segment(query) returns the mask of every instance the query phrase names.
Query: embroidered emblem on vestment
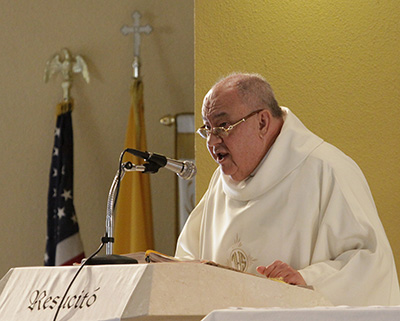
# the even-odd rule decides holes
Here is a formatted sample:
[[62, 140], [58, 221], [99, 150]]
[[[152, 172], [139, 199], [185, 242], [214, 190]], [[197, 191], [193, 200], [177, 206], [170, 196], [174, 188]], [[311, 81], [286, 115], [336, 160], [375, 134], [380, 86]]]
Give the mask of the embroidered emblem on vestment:
[[256, 260], [243, 249], [243, 245], [238, 234], [237, 233], [234, 240], [234, 244], [230, 247], [231, 251], [228, 260], [228, 265], [236, 269], [241, 271], [246, 272], [251, 264], [253, 264]]

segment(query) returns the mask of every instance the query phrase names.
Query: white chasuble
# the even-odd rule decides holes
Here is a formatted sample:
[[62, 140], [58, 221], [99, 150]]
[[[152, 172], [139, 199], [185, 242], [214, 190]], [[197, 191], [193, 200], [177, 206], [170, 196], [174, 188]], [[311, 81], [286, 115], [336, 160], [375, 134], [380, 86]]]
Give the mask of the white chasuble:
[[238, 183], [233, 181], [219, 169], [215, 171], [207, 191], [190, 216], [178, 240], [176, 256], [181, 257], [210, 260], [255, 274], [257, 265], [267, 266], [276, 260], [281, 260], [299, 271], [307, 283], [313, 286], [335, 305], [400, 305], [399, 286], [392, 252], [379, 217], [366, 179], [355, 162], [336, 148], [310, 132], [289, 109], [283, 108], [286, 115], [281, 132], [267, 156], [251, 177]]

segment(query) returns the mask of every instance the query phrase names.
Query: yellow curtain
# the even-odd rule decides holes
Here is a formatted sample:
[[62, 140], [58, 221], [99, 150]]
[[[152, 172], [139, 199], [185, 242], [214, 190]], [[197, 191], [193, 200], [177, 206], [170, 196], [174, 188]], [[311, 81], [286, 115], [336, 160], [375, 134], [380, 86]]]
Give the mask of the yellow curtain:
[[[124, 254], [153, 249], [153, 231], [151, 201], [150, 186], [150, 179], [149, 174], [145, 174], [138, 172], [126, 172], [121, 184], [117, 204], [115, 220], [115, 233], [114, 254]], [[146, 141], [144, 121], [143, 86], [141, 79], [134, 79], [131, 88], [131, 106], [125, 142], [125, 148], [131, 148], [146, 151]], [[143, 161], [134, 156], [126, 154], [124, 158], [124, 162], [129, 160], [134, 164], [139, 164]]]

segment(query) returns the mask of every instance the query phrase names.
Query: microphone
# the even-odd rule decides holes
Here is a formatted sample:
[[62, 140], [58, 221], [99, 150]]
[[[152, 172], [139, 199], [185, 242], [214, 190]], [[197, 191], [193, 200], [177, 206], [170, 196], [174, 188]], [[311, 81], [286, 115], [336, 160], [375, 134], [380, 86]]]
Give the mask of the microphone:
[[160, 167], [164, 167], [169, 170], [175, 173], [180, 177], [186, 180], [189, 180], [195, 176], [197, 172], [196, 166], [193, 162], [184, 160], [177, 160], [169, 158], [163, 155], [149, 152], [145, 152], [129, 148], [127, 148], [126, 151], [131, 154], [135, 156], [139, 157], [158, 166], [155, 169], [154, 166], [147, 167], [146, 166], [147, 170], [143, 172], [149, 171], [153, 173], [156, 173]]

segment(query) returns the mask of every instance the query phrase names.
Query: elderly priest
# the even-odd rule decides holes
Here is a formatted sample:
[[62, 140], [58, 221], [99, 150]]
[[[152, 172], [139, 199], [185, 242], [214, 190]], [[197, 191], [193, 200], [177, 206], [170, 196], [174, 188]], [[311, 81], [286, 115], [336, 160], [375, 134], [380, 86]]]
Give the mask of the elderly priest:
[[259, 273], [271, 278], [279, 278], [288, 283], [298, 285], [312, 285], [335, 305], [400, 305], [399, 286], [392, 251], [377, 213], [372, 196], [364, 175], [352, 159], [308, 130], [288, 108], [279, 107], [269, 84], [261, 76], [254, 74], [233, 74], [217, 82], [204, 98], [202, 113], [204, 124], [197, 132], [206, 139], [209, 152], [219, 166], [212, 177], [207, 191], [190, 216], [179, 237], [176, 252], [177, 257], [209, 260], [255, 274]]

